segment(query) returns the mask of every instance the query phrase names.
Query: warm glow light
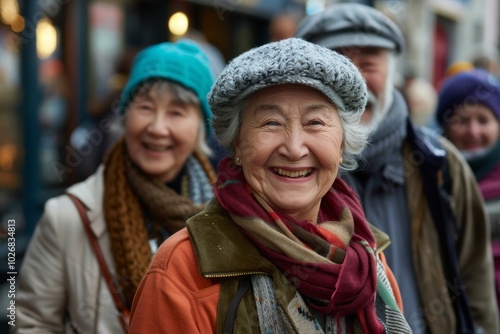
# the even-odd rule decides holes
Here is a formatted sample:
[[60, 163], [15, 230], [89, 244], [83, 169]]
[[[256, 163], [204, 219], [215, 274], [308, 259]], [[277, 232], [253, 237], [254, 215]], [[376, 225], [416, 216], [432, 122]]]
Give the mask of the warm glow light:
[[14, 32], [21, 32], [24, 30], [25, 26], [25, 22], [24, 18], [20, 15], [17, 15], [11, 23], [11, 27]]
[[171, 33], [178, 36], [184, 35], [187, 31], [189, 26], [189, 21], [187, 16], [182, 12], [177, 12], [171, 16], [168, 22], [168, 27]]
[[10, 25], [19, 13], [19, 10], [17, 0], [3, 0], [1, 1], [0, 2], [0, 18], [2, 22], [8, 25]]
[[43, 19], [39, 21], [36, 30], [36, 43], [38, 56], [43, 59], [48, 57], [53, 54], [57, 47], [58, 40], [57, 37], [57, 32], [55, 28], [52, 24], [48, 19]]
[[5, 144], [1, 146], [0, 147], [0, 169], [3, 170], [8, 170], [12, 169], [17, 154], [17, 150], [15, 146], [12, 144]]

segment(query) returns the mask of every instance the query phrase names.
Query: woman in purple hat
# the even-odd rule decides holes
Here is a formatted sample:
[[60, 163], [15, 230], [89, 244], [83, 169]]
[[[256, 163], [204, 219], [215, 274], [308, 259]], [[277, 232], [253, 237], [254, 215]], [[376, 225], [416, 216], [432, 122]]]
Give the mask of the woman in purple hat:
[[490, 73], [484, 70], [476, 69], [476, 70], [460, 73], [445, 81], [440, 91], [437, 112], [437, 120], [443, 129], [446, 136], [461, 152], [469, 164], [477, 180], [481, 192], [486, 202], [486, 206], [491, 225], [493, 253], [495, 260], [495, 268], [497, 299], [500, 306], [500, 87], [496, 78]]

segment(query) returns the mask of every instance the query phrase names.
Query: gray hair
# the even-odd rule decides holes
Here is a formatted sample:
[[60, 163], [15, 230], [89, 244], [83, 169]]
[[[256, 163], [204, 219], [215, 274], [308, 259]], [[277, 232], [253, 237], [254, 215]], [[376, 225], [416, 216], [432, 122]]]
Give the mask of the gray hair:
[[[154, 79], [145, 82], [138, 86], [131, 95], [130, 101], [132, 101], [138, 97], [144, 97], [154, 90], [160, 94], [168, 93], [175, 97], [176, 100], [183, 103], [197, 106], [200, 110], [201, 119], [199, 132], [198, 135], [198, 141], [197, 148], [204, 154], [209, 157], [213, 155], [212, 151], [206, 142], [206, 133], [204, 120], [199, 100], [196, 94], [190, 90], [174, 82], [163, 79]], [[127, 106], [124, 117], [127, 115], [129, 107]]]
[[[343, 150], [341, 168], [345, 170], [356, 170], [358, 157], [367, 144], [368, 132], [367, 127], [360, 123], [361, 114], [350, 112], [337, 108], [343, 131]], [[239, 137], [243, 114], [246, 108], [250, 96], [238, 102], [233, 107], [221, 108], [214, 115], [212, 121], [212, 127], [219, 142], [228, 152], [231, 157], [234, 157], [234, 149], [236, 141]]]

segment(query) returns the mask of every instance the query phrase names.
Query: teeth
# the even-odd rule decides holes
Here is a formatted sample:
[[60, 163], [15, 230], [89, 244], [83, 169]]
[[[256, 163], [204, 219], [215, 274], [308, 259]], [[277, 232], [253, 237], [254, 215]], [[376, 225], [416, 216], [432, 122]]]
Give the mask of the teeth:
[[307, 169], [302, 171], [287, 171], [280, 168], [273, 168], [273, 171], [282, 176], [290, 177], [291, 178], [295, 178], [302, 177], [306, 176], [310, 174], [312, 170], [312, 168]]
[[170, 147], [166, 146], [158, 146], [146, 144], [147, 148], [152, 150], [155, 151], [163, 151], [168, 149]]

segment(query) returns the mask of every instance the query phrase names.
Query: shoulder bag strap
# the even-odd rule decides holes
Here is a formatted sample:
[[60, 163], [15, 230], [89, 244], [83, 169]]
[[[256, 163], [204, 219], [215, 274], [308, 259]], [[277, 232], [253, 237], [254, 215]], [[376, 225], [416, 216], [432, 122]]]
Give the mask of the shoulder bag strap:
[[95, 235], [90, 228], [90, 223], [86, 211], [86, 209], [81, 201], [75, 196], [69, 193], [65, 193], [73, 202], [75, 205], [81, 218], [81, 221], [95, 255], [103, 275], [113, 298], [114, 303], [118, 313], [120, 323], [125, 333], [129, 332], [128, 331], [129, 320], [130, 316], [129, 311], [122, 300], [113, 280]]
[[224, 328], [224, 334], [233, 334], [234, 325], [236, 317], [237, 309], [243, 297], [252, 285], [250, 276], [243, 276], [239, 282], [238, 288], [230, 304], [226, 317]]

